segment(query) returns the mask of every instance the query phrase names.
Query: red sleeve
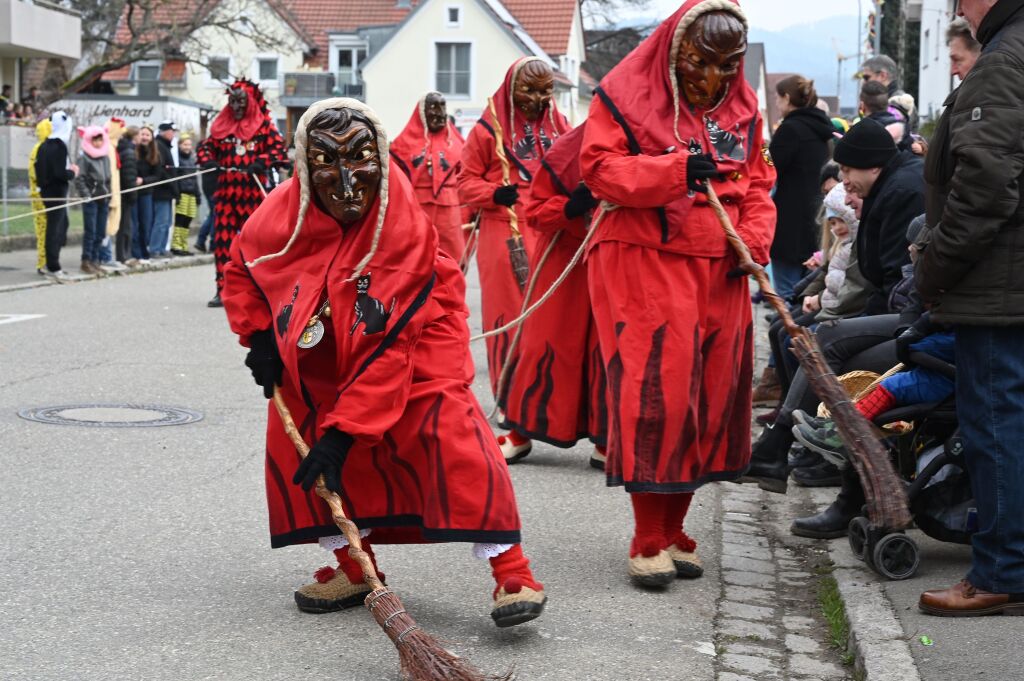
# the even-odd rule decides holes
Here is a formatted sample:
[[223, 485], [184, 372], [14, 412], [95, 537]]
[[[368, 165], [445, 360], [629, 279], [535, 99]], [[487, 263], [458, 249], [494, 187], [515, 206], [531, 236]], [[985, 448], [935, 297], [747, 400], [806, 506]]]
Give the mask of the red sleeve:
[[540, 232], [553, 232], [563, 229], [569, 230], [570, 234], [582, 238], [586, 235], [586, 224], [585, 219], [581, 217], [570, 220], [565, 216], [564, 208], [569, 198], [557, 188], [549, 172], [544, 168], [540, 168], [535, 176], [531, 185], [529, 198], [526, 204], [526, 213], [529, 227]]
[[494, 160], [494, 140], [482, 125], [476, 125], [471, 132], [462, 153], [460, 170], [457, 183], [460, 199], [464, 203], [476, 209], [494, 208], [493, 193], [501, 185], [485, 178]]
[[774, 236], [776, 221], [776, 208], [770, 194], [776, 179], [776, 169], [769, 164], [763, 141], [762, 126], [759, 119], [756, 128], [757, 132], [751, 145], [748, 166], [749, 185], [740, 205], [740, 216], [737, 227], [737, 231], [747, 244], [755, 261], [760, 264], [766, 264], [769, 260], [769, 252]]
[[580, 158], [583, 179], [595, 196], [620, 206], [639, 208], [658, 208], [686, 197], [686, 156], [678, 152], [659, 156], [629, 155], [626, 135], [599, 98], [594, 98], [590, 108]]
[[224, 283], [221, 295], [231, 330], [238, 335], [242, 345], [248, 347], [250, 338], [253, 333], [271, 328], [272, 324], [272, 314], [265, 296], [252, 278], [241, 254], [239, 238], [235, 238], [231, 248], [230, 260], [224, 265]]

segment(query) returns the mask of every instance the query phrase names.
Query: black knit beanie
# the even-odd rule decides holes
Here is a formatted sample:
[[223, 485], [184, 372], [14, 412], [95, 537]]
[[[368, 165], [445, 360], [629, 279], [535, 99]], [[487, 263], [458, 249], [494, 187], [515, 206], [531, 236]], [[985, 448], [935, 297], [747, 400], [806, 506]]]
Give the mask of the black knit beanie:
[[849, 131], [836, 145], [834, 153], [835, 162], [852, 168], [863, 169], [884, 167], [898, 152], [894, 141], [890, 133], [879, 123], [871, 119], [863, 119], [849, 130]]

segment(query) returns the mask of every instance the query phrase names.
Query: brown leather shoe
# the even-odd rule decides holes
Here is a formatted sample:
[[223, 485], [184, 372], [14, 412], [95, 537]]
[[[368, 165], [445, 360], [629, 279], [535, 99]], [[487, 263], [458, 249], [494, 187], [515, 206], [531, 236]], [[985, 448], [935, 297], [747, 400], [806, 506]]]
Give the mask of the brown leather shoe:
[[1024, 616], [1024, 594], [995, 594], [978, 589], [965, 579], [948, 589], [928, 591], [922, 594], [919, 601], [919, 609], [927, 614], [948, 617], [972, 617], [998, 614]]

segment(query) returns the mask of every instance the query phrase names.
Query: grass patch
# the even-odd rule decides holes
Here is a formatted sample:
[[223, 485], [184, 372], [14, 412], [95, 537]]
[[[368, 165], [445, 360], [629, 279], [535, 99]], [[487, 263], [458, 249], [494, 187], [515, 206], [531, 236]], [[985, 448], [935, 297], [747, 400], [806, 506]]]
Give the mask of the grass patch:
[[[0, 223], [0, 236], [28, 234], [34, 234], [34, 218], [30, 213], [31, 209], [30, 204], [18, 203], [8, 204], [8, 217], [22, 216], [4, 223]], [[69, 218], [69, 232], [82, 232], [82, 212], [80, 208], [68, 208]]]
[[829, 626], [829, 641], [833, 647], [839, 651], [843, 664], [850, 667], [854, 661], [854, 656], [849, 650], [849, 626], [845, 610], [845, 605], [839, 592], [836, 580], [830, 575], [825, 575], [819, 580], [818, 589], [818, 598], [825, 618]]

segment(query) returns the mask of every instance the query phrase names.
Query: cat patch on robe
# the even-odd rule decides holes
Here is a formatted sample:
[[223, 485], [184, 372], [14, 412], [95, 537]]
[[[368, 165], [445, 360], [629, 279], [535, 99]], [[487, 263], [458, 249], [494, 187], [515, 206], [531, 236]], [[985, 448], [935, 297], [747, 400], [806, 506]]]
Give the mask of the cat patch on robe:
[[398, 299], [393, 297], [390, 309], [386, 309], [381, 301], [368, 295], [371, 282], [371, 272], [358, 277], [356, 285], [357, 289], [357, 297], [354, 304], [355, 320], [350, 331], [350, 335], [354, 334], [360, 324], [364, 324], [363, 335], [370, 335], [384, 332]]

